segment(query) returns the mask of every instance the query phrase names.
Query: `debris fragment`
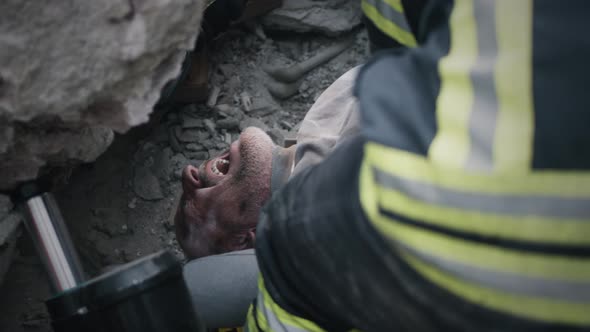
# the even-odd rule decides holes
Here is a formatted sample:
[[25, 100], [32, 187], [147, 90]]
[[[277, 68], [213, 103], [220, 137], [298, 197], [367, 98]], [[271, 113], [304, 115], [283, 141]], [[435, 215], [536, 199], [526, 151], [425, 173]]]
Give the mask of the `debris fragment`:
[[206, 129], [212, 137], [215, 137], [217, 133], [215, 123], [210, 119], [205, 119], [204, 121], [204, 125]]
[[159, 182], [157, 178], [148, 168], [144, 167], [140, 167], [136, 169], [133, 184], [134, 192], [141, 198], [145, 200], [159, 200], [164, 198]]
[[128, 204], [128, 208], [131, 209], [135, 209], [137, 205], [137, 198], [135, 197], [134, 196]]
[[245, 111], [249, 112], [252, 108], [252, 99], [248, 92], [244, 91], [240, 94], [240, 99], [241, 103], [244, 108]]
[[183, 116], [182, 119], [182, 127], [183, 129], [192, 128], [203, 128], [204, 126], [203, 120], [189, 116]]
[[240, 122], [238, 119], [234, 118], [225, 118], [227, 119], [222, 119], [217, 121], [217, 124], [219, 128], [226, 129], [235, 129], [239, 127], [240, 123]]
[[182, 147], [179, 142], [176, 135], [176, 131], [175, 127], [178, 127], [173, 125], [168, 127], [168, 139], [170, 146], [171, 147], [173, 151], [177, 153], [182, 152]]
[[302, 78], [306, 73], [330, 60], [351, 46], [355, 38], [347, 38], [321, 50], [315, 55], [306, 60], [295, 64], [289, 67], [279, 67], [263, 66], [263, 70], [270, 76], [279, 81], [289, 83], [294, 82]]
[[264, 41], [267, 40], [267, 37], [261, 25], [260, 24], [256, 24], [254, 28], [254, 31], [257, 37]]
[[218, 86], [214, 86], [210, 94], [206, 103], [207, 106], [210, 107], [214, 107], [216, 104], [221, 90]]
[[296, 82], [292, 83], [283, 83], [275, 81], [270, 81], [270, 80], [266, 82], [266, 86], [271, 95], [277, 98], [282, 99], [286, 99], [294, 95], [298, 92], [301, 81]]

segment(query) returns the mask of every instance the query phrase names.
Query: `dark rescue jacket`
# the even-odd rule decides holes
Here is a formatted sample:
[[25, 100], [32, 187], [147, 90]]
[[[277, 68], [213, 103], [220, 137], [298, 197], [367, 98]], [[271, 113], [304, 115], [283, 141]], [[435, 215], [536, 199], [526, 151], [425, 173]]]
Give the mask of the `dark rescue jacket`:
[[354, 329], [373, 331], [590, 331], [590, 128], [590, 39], [585, 35], [590, 29], [590, 1], [459, 0], [429, 2], [420, 16], [425, 41], [415, 48], [379, 52], [363, 69], [355, 86], [362, 116], [362, 135], [341, 145], [327, 160], [292, 179], [284, 189], [275, 194], [261, 217], [257, 235], [257, 255], [261, 273], [259, 297], [252, 306], [248, 322], [250, 331], [344, 331]]

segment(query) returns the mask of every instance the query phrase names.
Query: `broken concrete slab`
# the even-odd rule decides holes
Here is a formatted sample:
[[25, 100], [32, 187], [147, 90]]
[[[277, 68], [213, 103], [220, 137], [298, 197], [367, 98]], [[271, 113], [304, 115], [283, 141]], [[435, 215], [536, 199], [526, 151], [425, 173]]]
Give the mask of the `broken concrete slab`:
[[240, 121], [236, 118], [224, 118], [226, 119], [221, 119], [217, 121], [217, 126], [222, 129], [227, 129], [232, 130], [230, 129], [235, 129], [239, 128], [240, 124]]
[[324, 1], [304, 0], [283, 0], [282, 6], [272, 11], [262, 18], [262, 23], [266, 28], [289, 31], [300, 32], [319, 32], [331, 36], [338, 35], [351, 30], [361, 23], [361, 16], [360, 1], [340, 0], [328, 0]]
[[134, 192], [141, 198], [148, 201], [155, 200], [159, 200], [164, 198], [160, 184], [157, 177], [146, 167], [138, 167], [135, 172], [133, 183]]
[[[42, 169], [67, 163], [92, 161], [100, 155], [112, 141], [112, 130], [123, 132], [131, 127], [147, 121], [165, 83], [177, 76], [185, 52], [193, 47], [205, 2], [196, 0], [148, 0], [137, 2], [102, 0], [90, 1], [53, 1], [49, 7], [46, 3], [30, 0], [0, 0], [0, 12], [4, 18], [0, 22], [0, 189], [13, 189], [19, 182], [36, 178]], [[110, 135], [111, 139], [96, 137], [97, 131]]]

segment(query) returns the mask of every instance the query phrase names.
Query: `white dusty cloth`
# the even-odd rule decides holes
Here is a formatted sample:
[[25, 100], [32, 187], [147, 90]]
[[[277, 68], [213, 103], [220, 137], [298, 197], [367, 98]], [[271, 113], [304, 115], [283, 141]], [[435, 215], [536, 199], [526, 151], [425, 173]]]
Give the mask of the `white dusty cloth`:
[[310, 109], [303, 120], [297, 136], [297, 145], [295, 157], [295, 165], [292, 176], [310, 166], [319, 163], [331, 152], [338, 142], [357, 133], [359, 129], [359, 123], [360, 119], [357, 102], [353, 94], [354, 82], [361, 66], [357, 66], [347, 72], [339, 78], [323, 92]]

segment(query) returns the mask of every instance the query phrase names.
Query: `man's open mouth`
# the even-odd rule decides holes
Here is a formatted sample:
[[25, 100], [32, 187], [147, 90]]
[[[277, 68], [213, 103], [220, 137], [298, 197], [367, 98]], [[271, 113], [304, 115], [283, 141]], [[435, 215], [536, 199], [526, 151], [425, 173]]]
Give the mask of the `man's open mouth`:
[[211, 171], [215, 174], [219, 176], [222, 176], [227, 174], [229, 170], [230, 165], [230, 161], [229, 159], [230, 155], [230, 151], [229, 150], [225, 152], [222, 155], [212, 161], [211, 166]]

